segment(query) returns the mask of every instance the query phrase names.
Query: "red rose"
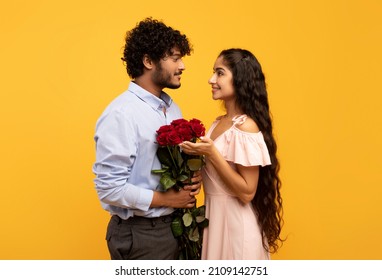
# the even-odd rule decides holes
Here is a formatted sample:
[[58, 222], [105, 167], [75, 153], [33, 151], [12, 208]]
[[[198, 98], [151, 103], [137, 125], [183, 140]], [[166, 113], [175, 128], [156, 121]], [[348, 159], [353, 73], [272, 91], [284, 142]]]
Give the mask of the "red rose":
[[170, 125], [164, 125], [162, 126], [156, 131], [158, 135], [163, 133], [167, 133], [172, 130], [172, 126]]
[[176, 129], [172, 130], [168, 133], [167, 134], [167, 141], [168, 145], [176, 145], [180, 144], [183, 140], [182, 139], [176, 130], [174, 130]]
[[165, 125], [160, 127], [157, 131], [157, 136], [156, 138], [157, 142], [160, 146], [177, 145], [184, 141], [191, 141], [196, 138], [202, 137], [205, 133], [205, 128], [201, 121], [197, 119], [193, 119], [189, 121], [182, 119], [177, 119], [172, 121], [170, 125]]
[[195, 137], [199, 138], [200, 137], [205, 135], [205, 128], [201, 121], [197, 119], [191, 119], [189, 122], [191, 126], [191, 128], [194, 133]]
[[187, 124], [188, 122], [187, 120], [183, 119], [175, 119], [177, 120], [173, 120], [170, 125], [173, 125], [171, 126], [176, 127], [183, 124]]
[[177, 126], [175, 129], [178, 133], [180, 137], [181, 137], [183, 141], [190, 141], [193, 137], [193, 132], [191, 127], [189, 123], [190, 122], [185, 122], [187, 123], [183, 123]]
[[157, 142], [160, 146], [164, 146], [168, 145], [167, 136], [168, 133], [172, 130], [172, 126], [168, 125], [163, 125], [165, 126], [161, 126], [156, 132], [157, 132], [157, 136], [156, 138]]
[[167, 140], [167, 134], [161, 133], [163, 134], [158, 135], [156, 139], [158, 144], [161, 146], [165, 146], [168, 145]]

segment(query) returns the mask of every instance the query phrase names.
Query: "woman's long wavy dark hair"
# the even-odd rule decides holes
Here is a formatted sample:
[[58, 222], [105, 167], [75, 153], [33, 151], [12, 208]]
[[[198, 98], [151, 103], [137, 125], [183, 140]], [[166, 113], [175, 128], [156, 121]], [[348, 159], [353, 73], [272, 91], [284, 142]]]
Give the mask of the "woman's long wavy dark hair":
[[236, 96], [236, 104], [243, 112], [255, 121], [263, 135], [271, 158], [271, 165], [260, 167], [260, 174], [256, 193], [252, 203], [259, 219], [259, 223], [262, 230], [263, 246], [266, 250], [272, 253], [276, 252], [283, 241], [280, 237], [281, 228], [283, 223], [283, 218], [282, 199], [280, 194], [281, 182], [278, 174], [280, 167], [276, 153], [277, 147], [273, 134], [272, 121], [269, 107], [268, 96], [266, 88], [265, 78], [260, 64], [254, 55], [249, 50], [237, 49], [233, 48], [222, 51], [219, 56], [223, 58], [223, 63], [231, 70], [233, 77], [233, 84]]

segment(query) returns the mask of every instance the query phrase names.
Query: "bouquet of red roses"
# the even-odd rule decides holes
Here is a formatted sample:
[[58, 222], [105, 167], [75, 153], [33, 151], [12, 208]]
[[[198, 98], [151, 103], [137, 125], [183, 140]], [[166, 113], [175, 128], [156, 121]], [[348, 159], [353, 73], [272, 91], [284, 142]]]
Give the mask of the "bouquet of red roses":
[[[178, 119], [171, 122], [171, 124], [162, 126], [157, 130], [157, 142], [159, 146], [157, 152], [158, 159], [161, 163], [161, 169], [152, 171], [154, 174], [161, 174], [160, 183], [166, 191], [171, 188], [178, 190], [185, 185], [192, 184], [191, 180], [194, 172], [200, 170], [204, 163], [204, 156], [189, 155], [182, 152], [178, 145], [184, 141], [190, 141], [195, 143], [199, 138], [205, 134], [205, 128], [201, 121], [196, 119], [192, 119], [188, 121], [184, 119]], [[201, 255], [202, 239], [203, 229], [208, 226], [208, 219], [205, 218], [205, 206], [195, 207], [188, 209], [177, 209], [174, 213], [174, 219], [171, 225], [172, 231], [175, 237], [179, 239], [180, 253], [180, 259], [200, 259]]]

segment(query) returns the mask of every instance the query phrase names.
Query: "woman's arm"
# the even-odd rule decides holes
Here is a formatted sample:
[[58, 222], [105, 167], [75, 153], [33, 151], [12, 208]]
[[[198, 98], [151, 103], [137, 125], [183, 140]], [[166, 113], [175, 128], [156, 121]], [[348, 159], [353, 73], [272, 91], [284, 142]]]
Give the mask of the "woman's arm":
[[206, 137], [202, 137], [200, 142], [196, 143], [188, 142], [189, 141], [183, 142], [180, 146], [184, 152], [193, 155], [203, 155], [207, 156], [209, 160], [227, 187], [244, 203], [249, 203], [253, 198], [256, 192], [259, 174], [259, 166], [253, 166], [247, 167], [237, 164], [237, 171], [231, 168], [231, 167], [216, 148], [213, 141]]

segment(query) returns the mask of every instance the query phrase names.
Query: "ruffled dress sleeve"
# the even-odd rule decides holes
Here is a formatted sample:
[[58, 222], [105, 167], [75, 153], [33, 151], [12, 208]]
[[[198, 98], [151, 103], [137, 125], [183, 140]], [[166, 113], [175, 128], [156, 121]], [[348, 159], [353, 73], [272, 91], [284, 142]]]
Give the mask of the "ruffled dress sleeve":
[[236, 127], [244, 122], [247, 117], [246, 115], [242, 115], [234, 118], [233, 121], [234, 125], [224, 135], [225, 143], [222, 150], [222, 154], [224, 158], [228, 161], [245, 166], [262, 166], [271, 165], [270, 155], [262, 134], [261, 132], [253, 133], [245, 132]]

